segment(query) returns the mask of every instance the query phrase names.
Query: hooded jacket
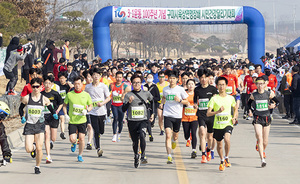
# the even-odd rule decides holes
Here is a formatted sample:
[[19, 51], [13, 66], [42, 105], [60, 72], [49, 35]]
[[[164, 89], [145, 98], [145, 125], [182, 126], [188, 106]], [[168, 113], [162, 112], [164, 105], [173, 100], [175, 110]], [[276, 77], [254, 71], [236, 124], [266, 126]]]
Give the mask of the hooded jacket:
[[5, 63], [6, 63], [11, 53], [11, 51], [15, 50], [15, 48], [16, 50], [19, 44], [19, 38], [17, 37], [13, 37], [8, 46], [7, 47], [6, 54]]
[[9, 72], [12, 72], [13, 68], [16, 66], [18, 61], [20, 60], [24, 60], [27, 55], [27, 53], [25, 53], [25, 54], [21, 56], [17, 51], [18, 50], [14, 50], [10, 52], [10, 55], [7, 61], [4, 65], [3, 69], [4, 69]]

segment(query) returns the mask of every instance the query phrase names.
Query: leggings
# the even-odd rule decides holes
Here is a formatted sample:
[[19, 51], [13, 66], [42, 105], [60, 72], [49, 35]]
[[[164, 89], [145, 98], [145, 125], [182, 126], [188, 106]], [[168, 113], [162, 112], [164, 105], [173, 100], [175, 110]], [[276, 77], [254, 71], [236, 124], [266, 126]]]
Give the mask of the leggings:
[[17, 83], [18, 77], [18, 76], [14, 74], [14, 70], [11, 72], [9, 72], [5, 69], [3, 69], [3, 71], [7, 79], [9, 79], [9, 82], [7, 83], [6, 90], [7, 91], [9, 92], [13, 90]]
[[0, 124], [0, 144], [2, 151], [2, 153], [3, 157], [8, 156], [10, 157], [12, 155], [11, 153], [11, 149], [10, 151], [9, 145], [7, 140], [7, 136], [5, 131], [5, 127], [1, 121]]
[[98, 116], [90, 115], [91, 122], [94, 132], [94, 137], [95, 147], [96, 149], [100, 148], [100, 135], [104, 134], [104, 125], [105, 115], [103, 116]]
[[116, 134], [117, 130], [117, 127], [119, 127], [118, 133], [121, 133], [122, 132], [123, 124], [124, 112], [122, 110], [122, 105], [120, 106], [114, 106], [112, 105], [111, 107], [114, 119], [113, 117], [112, 129], [113, 127], [113, 134]]
[[136, 155], [138, 154], [139, 142], [140, 139], [141, 157], [143, 157], [145, 156], [146, 142], [145, 138], [146, 134], [146, 129], [148, 122], [148, 120], [143, 120], [145, 121], [138, 121], [140, 122], [132, 121], [128, 121], [128, 128], [131, 138], [131, 139], [133, 143], [132, 145], [135, 156]]
[[190, 131], [192, 135], [192, 149], [196, 149], [197, 141], [197, 136], [196, 134], [198, 126], [198, 122], [197, 121], [194, 121], [190, 122], [182, 122], [184, 132], [184, 136], [186, 140], [188, 140], [190, 136]]
[[107, 117], [109, 117], [111, 112], [110, 113], [111, 107], [111, 100], [106, 104], [107, 112]]

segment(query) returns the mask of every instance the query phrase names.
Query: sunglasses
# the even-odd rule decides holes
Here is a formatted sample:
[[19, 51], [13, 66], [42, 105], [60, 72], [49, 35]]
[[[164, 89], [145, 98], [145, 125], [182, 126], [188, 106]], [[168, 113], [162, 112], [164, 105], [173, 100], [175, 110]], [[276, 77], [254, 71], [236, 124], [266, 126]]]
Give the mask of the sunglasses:
[[32, 88], [39, 88], [41, 86], [32, 86]]

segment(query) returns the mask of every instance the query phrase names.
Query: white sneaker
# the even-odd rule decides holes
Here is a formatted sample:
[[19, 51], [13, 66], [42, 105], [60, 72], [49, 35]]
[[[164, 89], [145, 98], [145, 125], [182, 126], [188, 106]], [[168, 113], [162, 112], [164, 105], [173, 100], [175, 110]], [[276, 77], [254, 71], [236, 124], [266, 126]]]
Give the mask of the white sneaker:
[[112, 142], [116, 142], [117, 140], [117, 136], [118, 135], [114, 134], [112, 140]]
[[117, 135], [117, 142], [121, 142], [120, 141], [121, 134], [119, 132]]

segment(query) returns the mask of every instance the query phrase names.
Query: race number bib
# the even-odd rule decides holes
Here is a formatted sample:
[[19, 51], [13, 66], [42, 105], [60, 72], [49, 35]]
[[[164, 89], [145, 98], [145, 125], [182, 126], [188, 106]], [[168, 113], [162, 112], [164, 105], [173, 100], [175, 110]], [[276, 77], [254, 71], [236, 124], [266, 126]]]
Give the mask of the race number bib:
[[41, 116], [42, 109], [41, 111], [41, 109], [29, 108], [28, 110], [28, 114], [31, 116], [37, 116], [35, 117]]
[[66, 90], [63, 90], [59, 91], [60, 96], [61, 94], [62, 99], [65, 99], [66, 95]]
[[139, 107], [132, 107], [131, 110], [132, 117], [133, 119], [144, 118], [145, 112], [145, 110], [143, 106]]
[[256, 110], [259, 111], [267, 111], [268, 109], [268, 100], [256, 100]]
[[232, 94], [232, 88], [233, 87], [230, 86], [226, 87], [226, 94]]
[[104, 101], [100, 98], [96, 98], [98, 99], [92, 99], [93, 104], [92, 102], [93, 106], [93, 108], [97, 108], [99, 106], [97, 105], [100, 101], [100, 103]]
[[197, 109], [194, 109], [193, 106], [187, 106], [189, 107], [185, 107], [184, 112], [185, 115], [188, 116], [194, 116], [196, 113]]
[[209, 99], [207, 98], [203, 98], [205, 99], [199, 99], [198, 102], [198, 109], [201, 110], [207, 110], [208, 109], [208, 105]]
[[163, 96], [163, 92], [161, 92], [160, 95], [160, 100], [161, 100]]
[[113, 93], [113, 102], [116, 103], [122, 103], [121, 99], [122, 95], [123, 94], [118, 94], [118, 92], [114, 91], [113, 91], [112, 95]]
[[[46, 107], [48, 106], [44, 106], [44, 110], [42, 111], [46, 114], [49, 114], [50, 112], [48, 108]], [[51, 101], [50, 103], [51, 105], [54, 110], [54, 108], [53, 103]]]
[[83, 116], [82, 111], [83, 113], [84, 107], [83, 105], [79, 105], [73, 104], [73, 115], [82, 116]]
[[176, 95], [167, 95], [166, 100], [169, 101], [174, 101]]
[[230, 114], [226, 112], [222, 113], [220, 113], [215, 115], [217, 125], [218, 124], [228, 124], [231, 119]]

